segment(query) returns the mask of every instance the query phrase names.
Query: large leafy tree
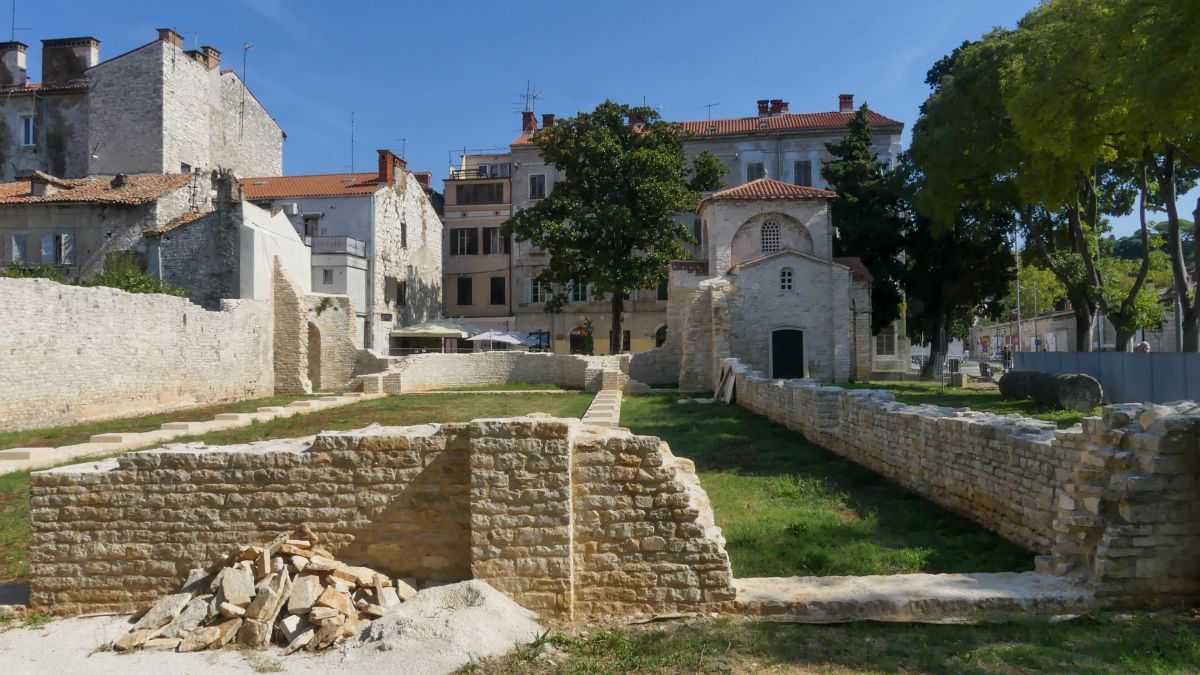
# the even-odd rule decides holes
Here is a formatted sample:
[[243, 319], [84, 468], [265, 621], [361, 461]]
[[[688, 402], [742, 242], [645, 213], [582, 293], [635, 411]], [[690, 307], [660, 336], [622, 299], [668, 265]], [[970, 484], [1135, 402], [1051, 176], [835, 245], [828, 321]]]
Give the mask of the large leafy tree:
[[841, 142], [825, 144], [832, 157], [822, 165], [822, 175], [839, 197], [832, 204], [832, 218], [835, 229], [834, 250], [838, 256], [859, 256], [872, 274], [872, 328], [875, 333], [900, 317], [902, 298], [900, 285], [903, 274], [902, 248], [905, 222], [899, 193], [886, 168], [872, 149], [868, 107], [863, 104], [849, 122], [847, 134]]
[[546, 311], [561, 311], [573, 283], [591, 283], [595, 294], [609, 299], [611, 314], [610, 354], [621, 352], [623, 296], [636, 289], [656, 287], [668, 274], [669, 261], [689, 255], [682, 242], [694, 240], [687, 226], [675, 220], [676, 213], [695, 210], [702, 192], [720, 187], [724, 168], [712, 153], [702, 152], [689, 163], [683, 147], [683, 133], [678, 126], [663, 121], [654, 109], [605, 101], [593, 111], [562, 120], [535, 133], [533, 139], [544, 159], [565, 174], [545, 199], [521, 211], [506, 223], [505, 231], [550, 253], [550, 261], [537, 280], [553, 290]]

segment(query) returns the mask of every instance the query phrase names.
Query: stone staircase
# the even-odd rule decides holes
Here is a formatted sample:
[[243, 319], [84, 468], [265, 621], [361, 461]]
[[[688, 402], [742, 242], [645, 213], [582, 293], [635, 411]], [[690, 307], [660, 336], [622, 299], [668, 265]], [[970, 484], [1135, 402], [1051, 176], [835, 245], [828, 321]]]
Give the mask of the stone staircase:
[[585, 424], [610, 428], [615, 428], [619, 426], [622, 397], [622, 393], [620, 389], [601, 390], [596, 396], [584, 415], [582, 420]]

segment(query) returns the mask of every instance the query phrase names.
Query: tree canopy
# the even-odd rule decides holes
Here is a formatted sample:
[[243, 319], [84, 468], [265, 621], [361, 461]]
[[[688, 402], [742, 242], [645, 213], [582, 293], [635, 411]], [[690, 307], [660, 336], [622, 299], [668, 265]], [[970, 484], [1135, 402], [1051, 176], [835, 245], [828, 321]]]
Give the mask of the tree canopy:
[[702, 192], [720, 187], [724, 167], [712, 153], [702, 152], [689, 163], [683, 147], [684, 132], [676, 125], [663, 121], [655, 109], [605, 101], [593, 111], [582, 113], [535, 132], [533, 139], [544, 159], [565, 175], [542, 201], [517, 213], [505, 224], [505, 231], [549, 253], [551, 258], [537, 280], [552, 290], [546, 311], [559, 311], [567, 301], [571, 283], [591, 283], [594, 295], [609, 299], [612, 317], [610, 353], [621, 352], [623, 297], [636, 289], [656, 287], [668, 274], [669, 261], [689, 255], [682, 242], [694, 240], [688, 227], [675, 219], [677, 213], [695, 210]]

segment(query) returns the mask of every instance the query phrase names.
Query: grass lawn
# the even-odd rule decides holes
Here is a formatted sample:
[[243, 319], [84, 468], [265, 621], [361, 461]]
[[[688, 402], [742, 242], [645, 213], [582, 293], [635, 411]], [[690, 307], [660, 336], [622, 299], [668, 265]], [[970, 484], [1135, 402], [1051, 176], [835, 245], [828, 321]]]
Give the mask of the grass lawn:
[[913, 405], [926, 404], [957, 408], [968, 407], [972, 410], [1002, 414], [1016, 413], [1037, 419], [1055, 422], [1063, 429], [1081, 421], [1084, 417], [1102, 414], [1099, 407], [1088, 413], [1066, 410], [1058, 410], [1026, 400], [1003, 399], [997, 389], [970, 389], [946, 387], [945, 392], [941, 392], [939, 383], [926, 381], [914, 382], [908, 381], [902, 382], [881, 381], [869, 383], [853, 383], [838, 385], [849, 388], [887, 390], [895, 393], [897, 401]]
[[658, 436], [667, 441], [675, 454], [692, 459], [713, 505], [717, 523], [723, 529], [735, 576], [852, 575], [939, 572], [1022, 571], [1032, 569], [1034, 554], [883, 479], [879, 475], [806, 441], [801, 435], [737, 407], [720, 404], [677, 404], [678, 395], [626, 395], [622, 407], [622, 424], [637, 433]]
[[505, 383], [507, 384], [461, 386], [444, 388], [447, 391], [547, 391], [551, 390], [556, 391], [580, 391], [580, 388], [554, 384], [524, 383]]
[[293, 401], [310, 397], [302, 396], [279, 396], [210, 406], [198, 407], [163, 413], [95, 422], [77, 425], [11, 432], [0, 432], [0, 449], [19, 447], [55, 447], [87, 442], [91, 435], [118, 432], [141, 432], [158, 430], [162, 424], [170, 422], [205, 421], [213, 419], [217, 414], [255, 411], [258, 407], [285, 405]]
[[553, 673], [702, 672], [735, 673], [764, 672], [871, 673], [904, 672], [963, 673], [1195, 673], [1200, 666], [1200, 627], [1195, 616], [1166, 612], [1158, 614], [1104, 615], [1062, 623], [1030, 622], [966, 626], [859, 623], [836, 625], [800, 625], [722, 620], [666, 623], [647, 626], [592, 630], [580, 635], [557, 634], [503, 658], [486, 661], [465, 670], [489, 673]]
[[[525, 394], [515, 393], [491, 396], [474, 394], [459, 395], [447, 394], [415, 396], [391, 396], [316, 412], [193, 437], [180, 438], [173, 442], [200, 440], [214, 444], [228, 444], [275, 438], [306, 436], [325, 430], [343, 430], [363, 427], [375, 423], [386, 425], [406, 425], [430, 422], [461, 422], [483, 417], [502, 417], [541, 412], [567, 417], [581, 417], [594, 396], [590, 394]], [[29, 536], [29, 471], [0, 476], [0, 582], [28, 581], [27, 551]]]

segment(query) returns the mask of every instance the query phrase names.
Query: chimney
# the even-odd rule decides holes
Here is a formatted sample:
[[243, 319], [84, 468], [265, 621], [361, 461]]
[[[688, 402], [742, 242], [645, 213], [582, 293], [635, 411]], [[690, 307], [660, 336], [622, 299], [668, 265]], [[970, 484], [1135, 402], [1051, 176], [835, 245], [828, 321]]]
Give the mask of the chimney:
[[182, 36], [171, 28], [157, 28], [158, 36], [160, 41], [169, 43], [182, 49], [184, 45], [184, 40]]
[[201, 47], [201, 51], [206, 55], [207, 59], [208, 67], [210, 70], [219, 68], [221, 61], [221, 52], [209, 45], [205, 45]]
[[421, 171], [419, 172], [414, 172], [413, 175], [417, 181], [424, 189], [428, 190], [432, 189], [432, 176], [431, 172]]
[[42, 86], [67, 85], [84, 79], [84, 71], [99, 63], [99, 39], [86, 37], [81, 37], [43, 40], [42, 69]]
[[524, 111], [522, 114], [522, 133], [533, 133], [538, 129], [536, 115], [533, 111]]
[[775, 108], [774, 115], [785, 115], [789, 113], [789, 102], [781, 100], [775, 100]]
[[123, 173], [117, 173], [110, 182], [110, 188], [122, 188], [128, 186], [129, 184], [128, 176]]
[[758, 115], [761, 117], [769, 115], [769, 105], [770, 101], [767, 99], [761, 99], [757, 101]]
[[551, 113], [545, 113], [542, 117], [542, 124], [543, 128], [548, 128], [554, 126], [555, 122], [555, 114]]
[[854, 106], [854, 94], [841, 94], [839, 97], [839, 112], [846, 113], [853, 112]]
[[397, 177], [397, 167], [402, 171], [406, 168], [406, 162], [387, 149], [381, 149], [377, 151], [378, 153], [379, 164], [378, 167], [378, 182], [390, 185], [394, 185]]
[[28, 83], [27, 66], [27, 44], [15, 41], [0, 43], [0, 59], [3, 63], [3, 67], [0, 71], [0, 87], [19, 87]]

